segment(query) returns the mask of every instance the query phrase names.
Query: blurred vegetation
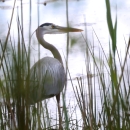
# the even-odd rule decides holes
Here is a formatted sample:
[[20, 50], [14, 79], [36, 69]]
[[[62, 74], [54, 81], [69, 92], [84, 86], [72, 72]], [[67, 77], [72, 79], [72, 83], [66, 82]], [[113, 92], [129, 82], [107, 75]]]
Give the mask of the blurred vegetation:
[[[67, 70], [76, 100], [76, 101], [82, 117], [79, 121], [78, 118], [73, 119], [71, 115], [72, 113], [76, 115], [76, 109], [70, 114], [66, 105], [65, 98], [65, 90], [62, 96], [62, 100], [63, 107], [62, 111], [63, 121], [62, 125], [64, 130], [80, 130], [78, 129], [87, 130], [130, 130], [130, 77], [128, 60], [130, 53], [129, 55], [130, 38], [126, 45], [126, 49], [125, 58], [122, 60], [117, 49], [117, 40], [116, 36], [117, 32], [117, 17], [114, 24], [112, 23], [111, 10], [110, 4], [109, 0], [105, 0], [106, 6], [106, 15], [109, 33], [110, 34], [109, 49], [109, 56], [106, 56], [102, 46], [99, 52], [99, 61], [103, 62], [98, 62], [92, 46], [86, 39], [82, 34], [83, 39], [86, 44], [86, 72], [87, 78], [80, 77], [76, 79], [78, 85], [74, 86], [68, 67]], [[31, 106], [27, 104], [28, 96], [28, 88], [29, 78], [27, 78], [30, 72], [30, 56], [31, 30], [29, 33], [29, 45], [30, 46], [26, 47], [22, 27], [22, 22], [17, 17], [17, 28], [18, 42], [16, 47], [10, 34], [10, 30], [12, 22], [12, 17], [14, 12], [12, 11], [11, 21], [10, 22], [7, 37], [5, 38], [5, 42], [0, 41], [0, 48], [1, 52], [0, 59], [0, 71], [4, 74], [0, 79], [0, 95], [1, 99], [0, 106], [0, 129], [3, 130], [11, 129], [16, 130], [42, 130], [40, 129], [54, 130], [58, 129], [57, 116], [55, 125], [51, 119], [46, 101], [41, 102]], [[71, 38], [71, 47], [77, 42], [77, 38]], [[97, 107], [99, 102], [101, 102], [101, 111], [97, 111]], [[97, 90], [96, 86], [100, 86], [99, 87], [100, 98], [97, 97]], [[117, 66], [117, 59], [119, 64], [118, 69]], [[118, 58], [116, 59], [116, 54]], [[10, 46], [7, 44], [10, 43]]]

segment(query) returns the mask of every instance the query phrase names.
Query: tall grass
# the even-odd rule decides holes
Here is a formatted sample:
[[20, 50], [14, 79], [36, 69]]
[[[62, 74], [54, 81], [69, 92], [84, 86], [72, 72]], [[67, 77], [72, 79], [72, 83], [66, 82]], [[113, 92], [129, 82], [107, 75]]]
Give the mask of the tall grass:
[[[110, 4], [109, 0], [106, 0], [106, 8], [107, 12], [106, 12], [108, 28], [110, 36], [109, 49], [109, 57], [107, 57], [101, 45], [101, 49], [99, 53], [99, 61], [101, 62], [97, 62], [95, 56], [93, 49], [91, 44], [90, 46], [86, 40], [86, 70], [87, 76], [86, 83], [88, 84], [84, 84], [84, 80], [82, 79], [77, 79], [78, 83], [78, 87], [74, 88], [76, 98], [81, 112], [83, 123], [84, 130], [85, 129], [89, 129], [91, 130], [96, 129], [115, 130], [119, 130], [121, 129], [126, 130], [130, 129], [130, 110], [130, 87], [129, 89], [130, 84], [129, 79], [130, 81], [128, 69], [129, 64], [129, 53], [130, 39], [126, 45], [126, 49], [125, 58], [122, 60], [117, 49], [116, 34], [117, 36], [117, 17], [113, 26], [111, 15], [111, 11]], [[94, 87], [99, 86], [101, 105], [101, 111], [99, 112], [97, 111], [96, 106], [97, 106], [96, 93], [97, 88]], [[95, 85], [95, 82], [96, 76], [97, 74], [98, 81], [98, 85], [97, 84]], [[90, 59], [93, 59], [93, 69], [91, 64], [90, 63]], [[119, 66], [117, 66], [117, 62], [119, 62]], [[92, 77], [92, 73], [93, 75], [95, 77]], [[85, 93], [88, 92], [88, 95]], [[117, 59], [116, 57], [117, 54]]]
[[[85, 61], [87, 78], [77, 77], [77, 84], [75, 87], [68, 67], [67, 70], [73, 90], [77, 104], [81, 114], [81, 120], [78, 119], [78, 117], [74, 119], [68, 111], [69, 108], [66, 106], [65, 97], [65, 90], [62, 95], [62, 99], [63, 109], [62, 114], [63, 120], [62, 124], [64, 130], [70, 130], [68, 129], [77, 130], [81, 129], [86, 130], [96, 130], [100, 129], [105, 130], [130, 130], [130, 87], [129, 61], [128, 59], [130, 54], [129, 53], [130, 40], [126, 44], [126, 51], [125, 58], [121, 59], [120, 55], [117, 48], [117, 42], [116, 38], [117, 32], [117, 23], [118, 19], [116, 18], [114, 25], [111, 16], [111, 11], [110, 4], [109, 0], [106, 0], [106, 8], [107, 12], [106, 15], [109, 33], [110, 34], [109, 49], [109, 56], [106, 55], [101, 44], [99, 44], [100, 48], [98, 62], [94, 50], [92, 43], [91, 44], [81, 35], [86, 45], [86, 56]], [[6, 39], [3, 44], [0, 40], [1, 57], [0, 55], [1, 63], [0, 65], [3, 76], [0, 80], [0, 94], [1, 99], [0, 110], [0, 130], [12, 129], [25, 130], [32, 129], [30, 130], [43, 129], [58, 129], [57, 120], [57, 116], [55, 125], [51, 119], [48, 110], [47, 102], [45, 101], [36, 104], [32, 106], [28, 105], [28, 90], [29, 84], [30, 62], [30, 58], [31, 52], [30, 50], [31, 34], [29, 34], [29, 45], [30, 46], [26, 47], [24, 38], [22, 21], [17, 18], [17, 47], [15, 46], [15, 42], [10, 34], [11, 22], [10, 23], [8, 33]], [[100, 98], [97, 97], [97, 85], [99, 89]], [[97, 110], [98, 105], [99, 101], [101, 104], [101, 109]], [[76, 113], [76, 109], [74, 109], [72, 114]], [[67, 56], [68, 54], [68, 48], [67, 50]], [[117, 62], [120, 64], [117, 66]], [[97, 36], [95, 32], [94, 30], [95, 35]], [[13, 11], [12, 14], [13, 17]]]

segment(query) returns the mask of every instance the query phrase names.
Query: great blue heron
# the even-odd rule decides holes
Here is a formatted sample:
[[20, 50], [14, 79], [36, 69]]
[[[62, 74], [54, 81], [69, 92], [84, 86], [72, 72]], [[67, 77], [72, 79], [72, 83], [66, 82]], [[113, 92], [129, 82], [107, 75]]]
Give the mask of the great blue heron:
[[56, 96], [57, 104], [58, 104], [59, 122], [59, 126], [61, 130], [61, 121], [60, 102], [60, 92], [62, 91], [66, 81], [66, 76], [65, 71], [63, 66], [63, 62], [60, 54], [58, 50], [51, 44], [45, 41], [43, 36], [46, 34], [58, 34], [70, 32], [78, 32], [82, 31], [81, 29], [71, 28], [62, 27], [51, 23], [45, 23], [41, 25], [36, 29], [36, 35], [39, 42], [43, 47], [51, 51], [54, 57], [55, 58], [49, 57], [44, 57], [34, 64], [30, 71], [30, 77], [31, 83], [30, 81], [29, 96], [29, 104], [34, 104], [45, 99], [50, 98], [54, 96]]

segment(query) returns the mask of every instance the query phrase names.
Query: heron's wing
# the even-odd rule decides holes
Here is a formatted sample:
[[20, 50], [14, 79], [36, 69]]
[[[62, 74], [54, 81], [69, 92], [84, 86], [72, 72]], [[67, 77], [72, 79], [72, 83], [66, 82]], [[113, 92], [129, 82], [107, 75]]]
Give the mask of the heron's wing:
[[65, 73], [64, 69], [62, 65], [57, 59], [49, 57], [46, 57], [40, 60], [36, 63], [35, 64], [32, 68], [30, 72], [30, 90], [29, 94], [32, 101], [33, 99], [33, 102], [37, 102], [47, 98], [51, 97], [60, 93], [63, 89], [66, 79]]

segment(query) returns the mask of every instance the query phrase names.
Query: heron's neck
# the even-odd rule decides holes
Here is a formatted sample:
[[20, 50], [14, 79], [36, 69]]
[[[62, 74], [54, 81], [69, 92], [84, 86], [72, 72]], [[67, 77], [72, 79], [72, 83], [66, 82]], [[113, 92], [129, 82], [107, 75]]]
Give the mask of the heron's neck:
[[37, 35], [37, 38], [40, 44], [45, 48], [51, 51], [55, 59], [56, 58], [57, 59], [63, 64], [63, 62], [60, 54], [56, 47], [49, 43], [45, 41], [43, 35]]

